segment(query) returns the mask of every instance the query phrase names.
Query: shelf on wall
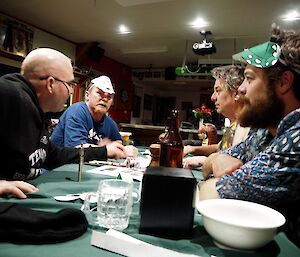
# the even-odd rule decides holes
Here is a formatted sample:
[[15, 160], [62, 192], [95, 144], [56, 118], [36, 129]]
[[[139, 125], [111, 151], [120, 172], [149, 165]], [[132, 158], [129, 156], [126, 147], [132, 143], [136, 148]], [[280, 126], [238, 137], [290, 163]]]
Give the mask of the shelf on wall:
[[17, 61], [18, 61], [22, 62], [24, 59], [24, 57], [19, 55], [13, 54], [15, 53], [10, 52], [0, 49], [0, 56], [10, 59]]

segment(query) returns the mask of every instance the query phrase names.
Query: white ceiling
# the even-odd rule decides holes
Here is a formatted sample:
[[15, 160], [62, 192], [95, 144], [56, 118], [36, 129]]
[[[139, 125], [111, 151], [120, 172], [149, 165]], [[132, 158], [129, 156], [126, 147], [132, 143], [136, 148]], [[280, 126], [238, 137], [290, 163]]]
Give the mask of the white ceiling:
[[[232, 54], [261, 42], [268, 40], [271, 24], [275, 22], [285, 28], [300, 29], [300, 19], [291, 23], [281, 20], [282, 16], [292, 10], [297, 10], [300, 14], [300, 0], [294, 0], [45, 0], [0, 0], [0, 11], [75, 43], [96, 42], [105, 50], [105, 55], [133, 68], [160, 68], [181, 66], [186, 55], [186, 63], [214, 63], [219, 64], [230, 63]], [[200, 16], [209, 23], [203, 29], [212, 31], [217, 53], [207, 56], [197, 56], [192, 51], [192, 43], [201, 42], [203, 38], [200, 34], [200, 29], [191, 28], [188, 24]], [[159, 89], [185, 90], [194, 91], [199, 90], [199, 81], [191, 80], [182, 82], [166, 81], [162, 80], [154, 83], [143, 81], [144, 85], [155, 86]], [[122, 49], [137, 50], [144, 48], [168, 48], [166, 53], [146, 53], [126, 54], [122, 53]], [[133, 33], [123, 35], [118, 33], [119, 24], [125, 24]], [[211, 84], [202, 82], [201, 88], [205, 84], [211, 88]]]
[[[271, 23], [276, 22], [281, 25], [300, 28], [299, 20], [290, 24], [280, 21], [280, 17], [291, 10], [300, 10], [300, 0], [294, 0], [52, 0], [48, 1], [36, 0], [0, 0], [0, 9], [3, 13], [13, 16], [33, 25], [76, 43], [96, 41], [105, 51], [105, 55], [112, 58], [133, 68], [162, 68], [170, 66], [181, 66], [185, 52], [185, 46], [188, 41], [187, 62], [212, 63], [223, 63], [230, 62], [232, 54], [244, 48], [268, 39]], [[203, 29], [211, 30], [217, 49], [217, 53], [209, 56], [198, 56], [192, 53], [192, 43], [203, 41], [198, 29], [191, 28], [188, 24], [198, 17], [202, 17], [210, 24]], [[121, 49], [157, 48], [163, 47], [169, 50], [165, 53], [123, 54]], [[126, 24], [133, 33], [122, 35], [117, 33], [119, 24]]]

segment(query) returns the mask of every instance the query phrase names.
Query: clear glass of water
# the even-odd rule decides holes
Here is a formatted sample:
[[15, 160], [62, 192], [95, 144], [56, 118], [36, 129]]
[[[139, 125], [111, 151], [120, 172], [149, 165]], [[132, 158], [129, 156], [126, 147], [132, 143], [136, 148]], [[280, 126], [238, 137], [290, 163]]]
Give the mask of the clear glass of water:
[[[128, 227], [130, 215], [132, 210], [133, 198], [136, 198], [138, 202], [139, 196], [138, 190], [134, 189], [132, 183], [117, 179], [108, 179], [100, 181], [96, 195], [97, 199], [97, 216], [93, 219], [93, 223], [102, 227], [115, 229], [118, 230], [123, 230]], [[90, 213], [90, 197], [94, 194], [90, 194], [86, 196], [84, 206], [85, 204], [85, 211]]]

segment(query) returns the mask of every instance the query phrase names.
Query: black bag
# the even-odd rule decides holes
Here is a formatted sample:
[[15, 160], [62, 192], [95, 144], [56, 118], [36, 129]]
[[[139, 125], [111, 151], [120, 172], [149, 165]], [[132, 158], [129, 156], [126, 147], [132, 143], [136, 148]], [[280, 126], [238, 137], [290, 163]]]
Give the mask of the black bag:
[[33, 210], [25, 206], [19, 204], [2, 202], [0, 205], [0, 241], [5, 242], [28, 244], [35, 244], [56, 243], [66, 241], [77, 238], [85, 232], [89, 226], [84, 213], [79, 210], [68, 208], [63, 209], [55, 213]]

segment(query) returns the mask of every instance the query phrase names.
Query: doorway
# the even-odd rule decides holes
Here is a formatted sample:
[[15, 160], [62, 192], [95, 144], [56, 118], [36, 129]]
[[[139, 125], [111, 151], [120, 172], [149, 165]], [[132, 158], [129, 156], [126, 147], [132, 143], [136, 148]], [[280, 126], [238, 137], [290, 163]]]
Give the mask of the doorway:
[[174, 109], [176, 105], [176, 98], [174, 97], [165, 97], [155, 96], [153, 99], [153, 111], [152, 116], [153, 124], [156, 125], [165, 125], [166, 118], [170, 116], [172, 109]]

